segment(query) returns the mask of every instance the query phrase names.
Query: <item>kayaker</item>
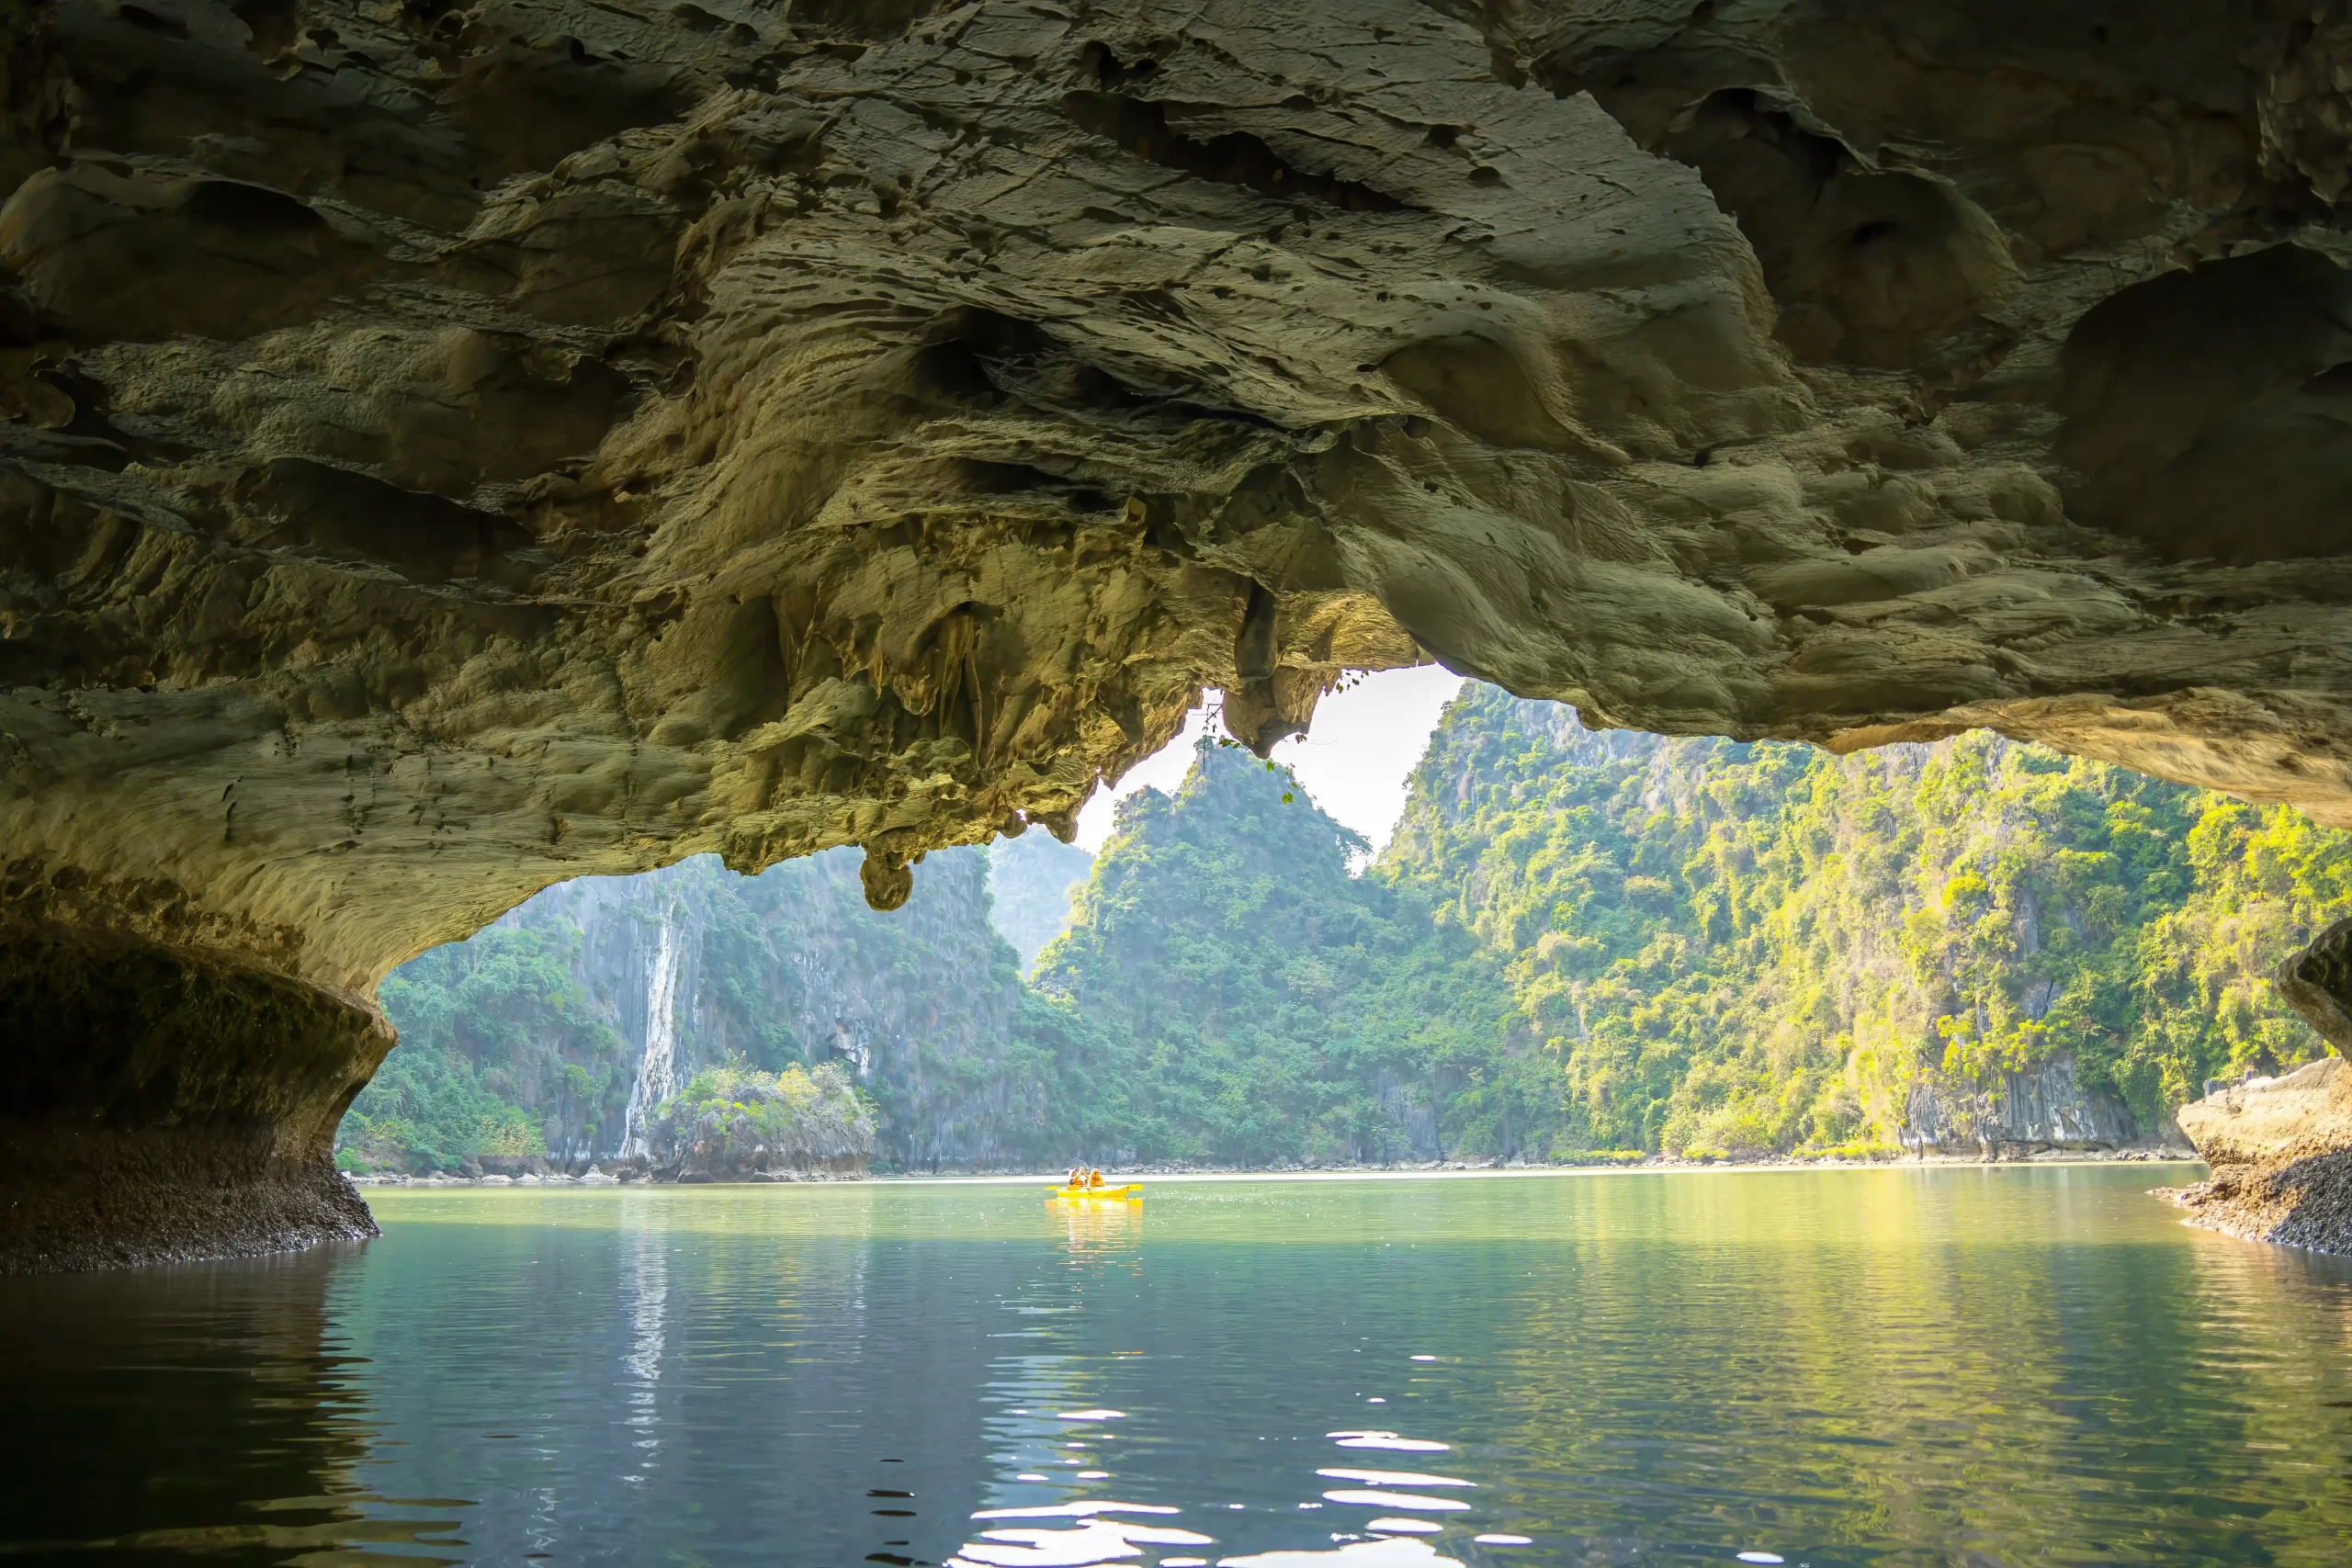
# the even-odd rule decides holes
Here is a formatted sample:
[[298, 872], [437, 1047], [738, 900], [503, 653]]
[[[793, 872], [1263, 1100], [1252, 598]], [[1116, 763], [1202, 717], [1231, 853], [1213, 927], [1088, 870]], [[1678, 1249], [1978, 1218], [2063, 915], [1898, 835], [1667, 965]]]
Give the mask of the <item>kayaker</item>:
[[1067, 1172], [1064, 1185], [1068, 1189], [1079, 1189], [1084, 1184], [1083, 1179], [1084, 1173], [1078, 1168], [1070, 1168]]
[[1086, 1184], [1090, 1189], [1098, 1189], [1103, 1186], [1103, 1177], [1099, 1168], [1094, 1168], [1089, 1175]]

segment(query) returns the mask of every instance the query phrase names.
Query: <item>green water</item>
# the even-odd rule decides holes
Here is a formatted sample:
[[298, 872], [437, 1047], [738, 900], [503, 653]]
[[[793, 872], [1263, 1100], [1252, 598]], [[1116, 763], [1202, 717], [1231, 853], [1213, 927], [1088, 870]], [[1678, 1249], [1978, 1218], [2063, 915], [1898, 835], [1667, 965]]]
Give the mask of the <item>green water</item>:
[[2141, 1167], [1624, 1174], [1535, 1178], [1155, 1182], [1140, 1209], [1057, 1210], [1034, 1183], [382, 1192], [378, 1242], [271, 1261], [0, 1284], [0, 1386], [13, 1455], [0, 1472], [0, 1555], [63, 1562], [843, 1564], [1150, 1564], [1734, 1563], [1741, 1551], [1824, 1564], [2341, 1564], [2352, 1558], [2352, 1268], [2187, 1229], [2144, 1190], [2184, 1170]]

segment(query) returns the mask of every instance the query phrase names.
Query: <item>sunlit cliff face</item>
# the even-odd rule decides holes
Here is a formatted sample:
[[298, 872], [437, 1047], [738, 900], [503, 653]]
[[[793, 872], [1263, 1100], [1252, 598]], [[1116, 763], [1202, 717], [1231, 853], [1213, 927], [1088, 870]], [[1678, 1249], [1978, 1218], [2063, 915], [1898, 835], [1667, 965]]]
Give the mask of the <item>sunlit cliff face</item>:
[[2205, 1], [1196, 0], [1196, 4], [481, 0], [14, 0], [0, 62], [0, 915], [20, 937], [0, 976], [0, 1016], [37, 1041], [0, 1079], [21, 1160], [51, 1160], [52, 1125], [236, 1129], [227, 1159], [306, 1171], [388, 1041], [364, 999], [387, 968], [569, 875], [635, 870], [714, 849], [743, 870], [839, 843], [865, 845], [871, 900], [894, 906], [922, 852], [1041, 823], [1061, 833], [1092, 786], [1167, 741], [1204, 684], [1253, 746], [1300, 728], [1337, 671], [1433, 660], [1616, 725], [1860, 745], [1983, 726], [2352, 822], [2352, 314], [2342, 6]]

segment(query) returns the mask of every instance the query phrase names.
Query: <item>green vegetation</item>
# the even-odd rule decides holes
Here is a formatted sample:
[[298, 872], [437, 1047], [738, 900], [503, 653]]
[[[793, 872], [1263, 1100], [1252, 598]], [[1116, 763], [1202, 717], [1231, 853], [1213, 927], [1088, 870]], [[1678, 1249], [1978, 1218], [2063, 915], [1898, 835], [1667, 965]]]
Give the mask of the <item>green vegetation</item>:
[[614, 1156], [649, 1032], [656, 976], [664, 971], [682, 1077], [707, 1067], [777, 1074], [836, 1065], [855, 1072], [883, 1122], [882, 1159], [899, 1167], [960, 1155], [994, 1159], [1043, 1122], [1039, 1091], [1005, 1065], [1023, 1058], [1011, 1035], [1023, 999], [1012, 952], [989, 926], [985, 852], [961, 849], [929, 857], [916, 906], [888, 916], [865, 908], [853, 850], [786, 863], [749, 879], [704, 856], [634, 878], [588, 878], [551, 888], [469, 941], [440, 948], [394, 971], [380, 994], [402, 1041], [346, 1118], [338, 1150], [346, 1169], [456, 1170], [481, 1155], [541, 1152], [564, 1160]]
[[[448, 1169], [486, 1153], [609, 1153], [616, 1144], [661, 953], [678, 961], [678, 1063], [692, 1079], [660, 1122], [721, 1162], [867, 1118], [867, 1141], [886, 1168], [1163, 1160], [1248, 1164], [1514, 1156], [1608, 1165], [1656, 1153], [1865, 1157], [1888, 1152], [1922, 1106], [1984, 1106], [2018, 1075], [2064, 1061], [2080, 1088], [2114, 1096], [2151, 1130], [2209, 1077], [2309, 1060], [2322, 1043], [2275, 998], [2268, 971], [2352, 900], [2352, 839], [2301, 818], [1982, 734], [1838, 758], [1805, 747], [1584, 731], [1568, 709], [1471, 686], [1446, 714], [1418, 771], [1395, 842], [1358, 875], [1365, 844], [1315, 807], [1286, 771], [1205, 743], [1180, 790], [1131, 796], [1065, 921], [1055, 891], [1085, 857], [1032, 833], [1007, 851], [933, 855], [906, 911], [876, 916], [859, 897], [853, 857], [823, 856], [739, 879], [707, 859], [635, 879], [568, 884], [481, 935], [404, 965], [382, 990], [403, 1043], [346, 1121], [342, 1156], [351, 1166]], [[1058, 929], [1026, 986], [991, 921], [991, 876], [1033, 939]]]
[[1567, 710], [1473, 686], [1449, 712], [1415, 778], [1403, 824], [1377, 874], [1432, 899], [1440, 924], [1471, 931], [1500, 962], [1560, 1075], [1563, 1140], [1571, 1146], [1684, 1150], [1867, 1149], [1891, 1140], [1917, 1086], [1965, 1094], [2064, 1055], [2086, 1087], [2114, 1091], [2151, 1127], [2211, 1077], [2252, 1064], [2270, 1071], [2320, 1055], [2323, 1043], [2273, 995], [2267, 971], [2352, 899], [2352, 840], [2282, 807], [2260, 807], [1983, 734], [1838, 758], [1802, 746], [1597, 734], [1577, 728]]
[[1116, 836], [1098, 858], [1068, 931], [1041, 956], [1023, 1032], [1046, 1043], [1056, 1086], [1056, 1132], [1090, 1156], [1250, 1163], [1513, 1155], [1541, 1131], [1552, 1073], [1533, 1050], [1498, 964], [1464, 931], [1434, 923], [1429, 894], [1401, 881], [1348, 874], [1364, 842], [1305, 800], [1293, 776], [1228, 747], [1203, 743], [1189, 778], [1172, 797], [1147, 789], [1122, 803]]
[[548, 1084], [556, 1108], [594, 1120], [600, 1113], [618, 1117], [626, 1104], [633, 1065], [622, 1060], [626, 1042], [593, 1007], [573, 969], [581, 950], [577, 928], [512, 929], [502, 925], [422, 955], [386, 979], [379, 997], [402, 1041], [346, 1116], [337, 1148], [344, 1168], [423, 1171], [455, 1169], [479, 1155], [543, 1155], [548, 1148], [541, 1118], [521, 1103], [526, 1086]]
[[659, 1108], [649, 1136], [658, 1165], [679, 1164], [690, 1174], [736, 1176], [764, 1168], [795, 1169], [862, 1164], [874, 1149], [875, 1112], [838, 1065], [825, 1064], [812, 1073], [795, 1063], [774, 1074], [731, 1064], [702, 1071]]

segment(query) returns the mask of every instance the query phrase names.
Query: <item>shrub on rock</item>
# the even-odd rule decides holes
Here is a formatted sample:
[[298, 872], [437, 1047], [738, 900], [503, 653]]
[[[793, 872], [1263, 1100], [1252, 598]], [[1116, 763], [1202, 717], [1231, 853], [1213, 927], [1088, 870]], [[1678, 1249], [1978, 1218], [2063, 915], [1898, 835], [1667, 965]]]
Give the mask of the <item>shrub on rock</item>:
[[874, 1150], [875, 1111], [841, 1066], [829, 1063], [810, 1071], [795, 1063], [772, 1075], [735, 1064], [705, 1070], [658, 1108], [648, 1137], [656, 1170], [683, 1181], [745, 1180], [758, 1175], [863, 1172]]

